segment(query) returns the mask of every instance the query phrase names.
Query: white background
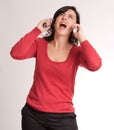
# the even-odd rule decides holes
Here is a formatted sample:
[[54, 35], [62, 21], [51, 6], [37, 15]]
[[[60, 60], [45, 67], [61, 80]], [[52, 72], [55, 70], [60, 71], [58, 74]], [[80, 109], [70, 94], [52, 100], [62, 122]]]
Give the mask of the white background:
[[25, 34], [35, 27], [40, 20], [50, 17], [53, 17], [53, 15], [57, 9], [65, 5], [72, 5], [76, 6], [80, 13], [81, 19], [81, 23], [83, 27], [85, 33], [88, 39], [95, 48], [100, 55], [102, 59], [102, 65], [101, 69], [95, 72], [91, 72], [83, 68], [79, 68], [79, 70], [76, 79], [75, 93], [73, 101], [76, 109], [77, 118], [79, 130], [114, 130], [114, 1], [112, 0], [65, 0], [0, 0], [0, 130], [21, 130], [21, 109], [25, 103], [26, 97], [31, 86], [33, 78], [34, 66], [34, 59], [29, 59], [20, 61], [12, 59], [10, 55], [10, 51], [13, 45]]

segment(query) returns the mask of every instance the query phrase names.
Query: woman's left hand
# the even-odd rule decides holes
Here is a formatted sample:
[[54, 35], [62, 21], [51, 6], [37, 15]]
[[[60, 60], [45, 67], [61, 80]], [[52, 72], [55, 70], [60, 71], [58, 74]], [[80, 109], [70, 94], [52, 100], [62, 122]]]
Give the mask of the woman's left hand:
[[87, 40], [87, 39], [84, 34], [83, 30], [80, 24], [75, 24], [74, 26], [73, 24], [73, 29], [76, 29], [73, 31], [73, 35], [77, 38], [80, 43], [81, 43], [86, 40]]

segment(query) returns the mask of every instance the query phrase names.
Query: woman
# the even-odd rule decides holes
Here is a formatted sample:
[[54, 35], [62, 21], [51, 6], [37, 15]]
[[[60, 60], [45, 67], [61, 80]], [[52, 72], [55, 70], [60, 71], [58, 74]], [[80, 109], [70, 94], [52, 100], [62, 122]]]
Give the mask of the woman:
[[[64, 6], [56, 11], [53, 19], [49, 18], [42, 21], [30, 32], [28, 33], [15, 44], [11, 51], [11, 56], [16, 59], [22, 60], [23, 59], [34, 57], [36, 58], [36, 64], [34, 74], [34, 81], [26, 100], [26, 103], [22, 110], [22, 130], [78, 130], [78, 126], [77, 126], [75, 110], [73, 106], [72, 99], [74, 94], [75, 78], [77, 71], [79, 66], [82, 66], [91, 71], [97, 71], [101, 66], [101, 59], [96, 51], [89, 42], [85, 36], [82, 30], [80, 23], [80, 17], [78, 12], [75, 7], [71, 6]], [[47, 30], [47, 35], [41, 37], [38, 35]]]

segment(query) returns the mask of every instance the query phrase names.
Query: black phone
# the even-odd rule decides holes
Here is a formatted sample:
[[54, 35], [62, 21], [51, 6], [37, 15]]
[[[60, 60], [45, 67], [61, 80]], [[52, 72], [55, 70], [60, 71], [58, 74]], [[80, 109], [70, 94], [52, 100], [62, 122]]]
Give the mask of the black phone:
[[45, 23], [43, 23], [42, 26], [43, 28], [47, 28], [47, 24]]

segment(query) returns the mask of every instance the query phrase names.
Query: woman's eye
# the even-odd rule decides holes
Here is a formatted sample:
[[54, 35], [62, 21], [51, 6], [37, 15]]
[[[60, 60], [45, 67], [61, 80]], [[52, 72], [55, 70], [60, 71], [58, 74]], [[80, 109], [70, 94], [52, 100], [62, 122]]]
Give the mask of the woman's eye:
[[73, 19], [73, 16], [71, 15], [69, 15], [69, 18]]

